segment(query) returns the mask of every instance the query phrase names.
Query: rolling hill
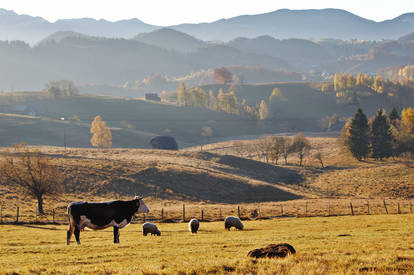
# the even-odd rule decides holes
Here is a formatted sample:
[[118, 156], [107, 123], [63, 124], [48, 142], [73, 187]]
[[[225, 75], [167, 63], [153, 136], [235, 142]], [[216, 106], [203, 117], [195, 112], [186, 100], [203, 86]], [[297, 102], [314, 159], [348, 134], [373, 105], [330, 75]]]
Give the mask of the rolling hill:
[[[32, 145], [63, 145], [63, 130], [66, 126], [66, 137], [68, 146], [81, 147], [88, 147], [90, 137], [89, 132], [90, 124], [95, 116], [101, 115], [113, 132], [113, 147], [148, 148], [150, 139], [157, 135], [171, 135], [175, 137], [180, 147], [203, 143], [207, 140], [201, 137], [202, 128], [209, 125], [213, 130], [213, 138], [226, 137], [234, 135], [256, 134], [259, 130], [256, 121], [238, 115], [216, 112], [204, 108], [190, 107], [181, 107], [166, 103], [159, 103], [135, 99], [127, 99], [98, 96], [83, 96], [54, 98], [41, 94], [32, 92], [28, 93], [2, 94], [0, 100], [8, 102], [8, 106], [4, 106], [4, 112], [11, 113], [0, 116], [0, 123], [2, 127], [0, 131], [4, 138], [0, 140], [0, 145], [5, 146], [22, 141]], [[16, 116], [16, 113], [25, 114], [24, 116]], [[25, 109], [17, 112], [16, 108]], [[65, 117], [65, 121], [61, 121], [61, 117]]]
[[132, 38], [140, 42], [171, 50], [182, 52], [188, 52], [207, 45], [207, 43], [189, 35], [172, 29], [167, 28], [163, 28], [147, 33], [141, 33]]
[[67, 79], [75, 81], [78, 85], [91, 84], [98, 84], [121, 85], [128, 81], [133, 83], [146, 77], [154, 72], [172, 77], [186, 75], [190, 72], [196, 72], [201, 70], [233, 65], [252, 66], [261, 66], [268, 69], [291, 70], [292, 68], [287, 62], [279, 58], [253, 53], [247, 53], [225, 45], [209, 45], [187, 53], [182, 53], [161, 48], [134, 40], [114, 39], [86, 36], [68, 32], [54, 34], [36, 46], [32, 47], [22, 42], [0, 42], [0, 57], [2, 61], [0, 65], [0, 90], [30, 90], [43, 88], [46, 83], [52, 79]]

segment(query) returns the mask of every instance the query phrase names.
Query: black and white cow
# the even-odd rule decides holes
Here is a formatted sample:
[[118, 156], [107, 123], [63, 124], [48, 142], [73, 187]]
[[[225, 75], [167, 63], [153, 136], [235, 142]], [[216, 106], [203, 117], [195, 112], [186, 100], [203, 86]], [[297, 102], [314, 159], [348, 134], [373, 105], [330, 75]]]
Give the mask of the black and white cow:
[[119, 200], [100, 203], [78, 202], [73, 202], [68, 205], [69, 225], [69, 229], [67, 232], [67, 245], [69, 245], [72, 234], [74, 233], [77, 243], [80, 244], [80, 232], [86, 227], [95, 230], [104, 229], [113, 226], [114, 239], [114, 243], [119, 243], [119, 229], [124, 227], [130, 223], [133, 216], [138, 213], [147, 213], [149, 211], [142, 198], [136, 196], [132, 201], [121, 201]]

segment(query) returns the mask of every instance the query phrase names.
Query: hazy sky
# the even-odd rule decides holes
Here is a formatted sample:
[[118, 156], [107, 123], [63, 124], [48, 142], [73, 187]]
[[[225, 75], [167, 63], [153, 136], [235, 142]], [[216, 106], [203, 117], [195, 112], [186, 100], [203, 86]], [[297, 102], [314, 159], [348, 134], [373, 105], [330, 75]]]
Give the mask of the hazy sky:
[[34, 16], [40, 16], [50, 21], [54, 21], [60, 18], [74, 18], [89, 17], [97, 19], [103, 18], [112, 21], [123, 19], [137, 18], [147, 23], [157, 25], [170, 25], [184, 23], [210, 22], [223, 18], [227, 18], [239, 15], [264, 13], [284, 8], [293, 9], [308, 9], [337, 8], [344, 9], [363, 17], [377, 21], [391, 19], [404, 13], [414, 12], [414, 0], [313, 0], [189, 0], [0, 0], [0, 8], [13, 10], [20, 14], [28, 14]]

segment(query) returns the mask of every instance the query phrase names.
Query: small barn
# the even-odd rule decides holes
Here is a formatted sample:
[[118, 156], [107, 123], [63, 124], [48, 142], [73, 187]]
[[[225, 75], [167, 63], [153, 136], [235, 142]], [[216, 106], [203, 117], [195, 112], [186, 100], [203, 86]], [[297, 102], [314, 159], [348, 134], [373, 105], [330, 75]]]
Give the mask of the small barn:
[[151, 139], [150, 143], [153, 149], [157, 149], [174, 150], [178, 150], [178, 145], [174, 138], [170, 136], [158, 136], [152, 139]]
[[156, 101], [160, 102], [161, 100], [161, 98], [159, 97], [157, 93], [146, 93], [145, 96], [145, 100]]

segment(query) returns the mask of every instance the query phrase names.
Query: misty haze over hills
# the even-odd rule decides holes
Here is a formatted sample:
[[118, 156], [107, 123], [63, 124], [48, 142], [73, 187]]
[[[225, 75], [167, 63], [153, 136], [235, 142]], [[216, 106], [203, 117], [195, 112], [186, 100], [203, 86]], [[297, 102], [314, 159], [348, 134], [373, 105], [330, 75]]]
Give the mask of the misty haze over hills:
[[[346, 11], [337, 9], [309, 10], [291, 10], [283, 9], [268, 13], [255, 15], [244, 15], [227, 19], [222, 19], [211, 23], [189, 24], [183, 24], [169, 27], [206, 41], [215, 40], [228, 41], [240, 37], [252, 38], [263, 35], [268, 35], [278, 38], [293, 38], [320, 39], [324, 38], [373, 40], [394, 39], [410, 33], [414, 31], [414, 13], [407, 13], [393, 19], [381, 22], [377, 22], [360, 17]], [[52, 23], [40, 17], [34, 17], [26, 15], [19, 15], [12, 11], [0, 9], [0, 40], [21, 40], [32, 44], [57, 31], [69, 31], [78, 32], [88, 35], [115, 38], [131, 38], [143, 32], [149, 32], [163, 27], [147, 24], [137, 19], [124, 20], [113, 22], [88, 18], [74, 19], [62, 19]]]
[[[377, 74], [392, 67], [414, 64], [414, 35], [409, 33], [414, 30], [414, 14], [407, 14], [379, 23], [361, 18], [343, 10], [280, 10], [265, 14], [236, 17], [207, 24], [186, 24], [165, 28], [146, 24], [136, 19], [113, 22], [85, 18], [60, 20], [52, 24], [43, 18], [17, 14], [0, 8], [0, 90], [8, 91], [42, 89], [47, 81], [63, 79], [71, 80], [80, 85], [100, 85], [104, 84], [120, 86], [127, 82], [131, 86], [149, 76], [158, 75], [161, 82], [154, 86], [146, 85], [148, 91], [156, 87], [176, 87], [179, 79], [187, 79], [193, 85], [200, 85], [214, 81], [210, 71], [221, 66], [232, 67], [237, 80], [253, 82], [305, 80], [324, 81], [323, 75], [331, 75], [337, 72]], [[369, 40], [394, 37], [402, 36], [400, 40]], [[363, 40], [342, 40], [337, 37], [344, 38], [359, 37]], [[329, 39], [304, 39], [300, 36]], [[175, 82], [170, 84], [164, 76]], [[18, 38], [22, 41], [5, 41]], [[199, 76], [188, 79], [194, 74]], [[275, 37], [289, 37], [281, 39]]]

